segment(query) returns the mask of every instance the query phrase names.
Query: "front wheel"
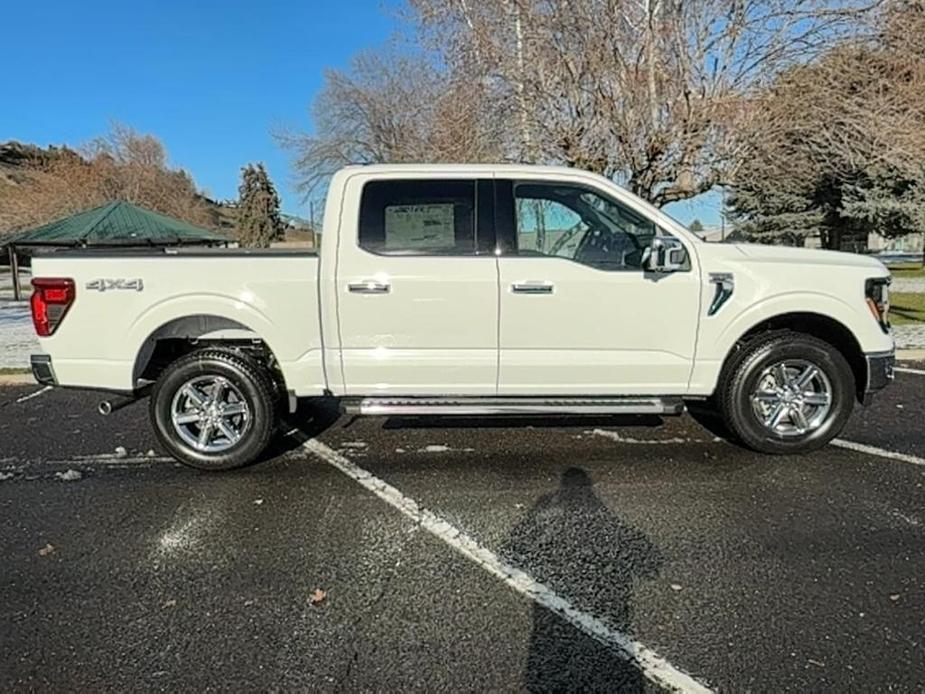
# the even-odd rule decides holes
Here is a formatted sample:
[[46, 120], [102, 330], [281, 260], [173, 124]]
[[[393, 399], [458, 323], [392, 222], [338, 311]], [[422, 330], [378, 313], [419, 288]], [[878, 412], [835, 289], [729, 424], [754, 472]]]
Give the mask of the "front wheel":
[[809, 335], [783, 331], [757, 339], [744, 347], [734, 358], [723, 377], [718, 394], [721, 412], [727, 425], [744, 444], [757, 451], [775, 454], [792, 454], [803, 453], [821, 448], [841, 432], [853, 410], [855, 398], [855, 383], [852, 371], [842, 354], [831, 345]]
[[159, 378], [152, 393], [150, 406], [151, 418], [158, 439], [171, 455], [187, 465], [206, 470], [226, 470], [242, 466], [254, 461], [266, 448], [275, 427], [276, 402], [272, 380], [266, 369], [249, 357], [228, 349], [202, 349], [181, 358], [166, 368]]

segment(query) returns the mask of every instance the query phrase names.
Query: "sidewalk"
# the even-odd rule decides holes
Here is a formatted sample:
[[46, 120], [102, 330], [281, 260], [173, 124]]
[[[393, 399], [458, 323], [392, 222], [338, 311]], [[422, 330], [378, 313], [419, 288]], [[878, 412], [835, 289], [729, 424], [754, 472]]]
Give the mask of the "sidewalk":
[[925, 293], [925, 278], [894, 278], [890, 288], [892, 292], [907, 293]]
[[910, 349], [925, 348], [925, 324], [919, 323], [894, 326], [893, 331], [897, 349]]

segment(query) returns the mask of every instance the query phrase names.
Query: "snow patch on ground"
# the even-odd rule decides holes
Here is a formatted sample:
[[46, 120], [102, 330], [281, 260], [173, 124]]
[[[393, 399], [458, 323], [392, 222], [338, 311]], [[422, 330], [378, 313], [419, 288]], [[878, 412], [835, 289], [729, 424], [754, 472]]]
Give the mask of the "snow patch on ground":
[[28, 302], [0, 301], [0, 368], [29, 368], [29, 354], [39, 351], [37, 338], [35, 334]]
[[419, 452], [428, 453], [439, 453], [450, 452], [454, 450], [462, 452], [474, 452], [473, 448], [454, 449], [449, 446], [441, 444], [431, 444], [419, 449]]
[[54, 474], [59, 479], [63, 481], [76, 481], [82, 479], [82, 473], [76, 470], [69, 469], [64, 472], [58, 472]]
[[664, 439], [638, 439], [630, 437], [626, 437], [616, 432], [599, 429], [585, 432], [596, 436], [607, 438], [620, 443], [631, 444], [672, 444], [687, 443], [692, 441], [687, 439], [676, 437]]

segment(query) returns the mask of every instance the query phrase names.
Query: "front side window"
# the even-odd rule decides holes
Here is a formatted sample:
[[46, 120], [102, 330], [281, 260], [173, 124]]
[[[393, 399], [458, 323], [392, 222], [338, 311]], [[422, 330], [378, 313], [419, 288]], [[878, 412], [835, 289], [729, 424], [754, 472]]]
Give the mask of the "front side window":
[[514, 189], [517, 247], [518, 256], [536, 255], [566, 258], [603, 270], [642, 270], [644, 252], [656, 234], [656, 224], [617, 202], [585, 187], [547, 183], [515, 183]]
[[361, 247], [376, 253], [402, 255], [468, 255], [476, 252], [476, 229], [475, 182], [455, 180], [405, 180], [373, 181], [364, 186], [361, 201], [359, 227], [359, 243]]

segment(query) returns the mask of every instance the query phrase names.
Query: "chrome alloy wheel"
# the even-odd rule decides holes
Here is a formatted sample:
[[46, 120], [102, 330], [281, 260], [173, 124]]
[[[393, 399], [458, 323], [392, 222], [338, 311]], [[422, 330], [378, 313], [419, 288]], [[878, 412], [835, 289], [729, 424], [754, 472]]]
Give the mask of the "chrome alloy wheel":
[[789, 437], [804, 435], [820, 427], [825, 421], [832, 407], [833, 394], [830, 380], [819, 367], [808, 361], [796, 359], [788, 359], [769, 366], [761, 372], [750, 398], [753, 410], [758, 419], [767, 429], [780, 436]]
[[221, 453], [231, 448], [241, 440], [251, 424], [250, 410], [246, 401], [236, 386], [222, 376], [207, 375], [194, 377], [178, 389], [172, 401], [171, 418], [175, 430], [184, 441], [198, 451], [205, 453]]

